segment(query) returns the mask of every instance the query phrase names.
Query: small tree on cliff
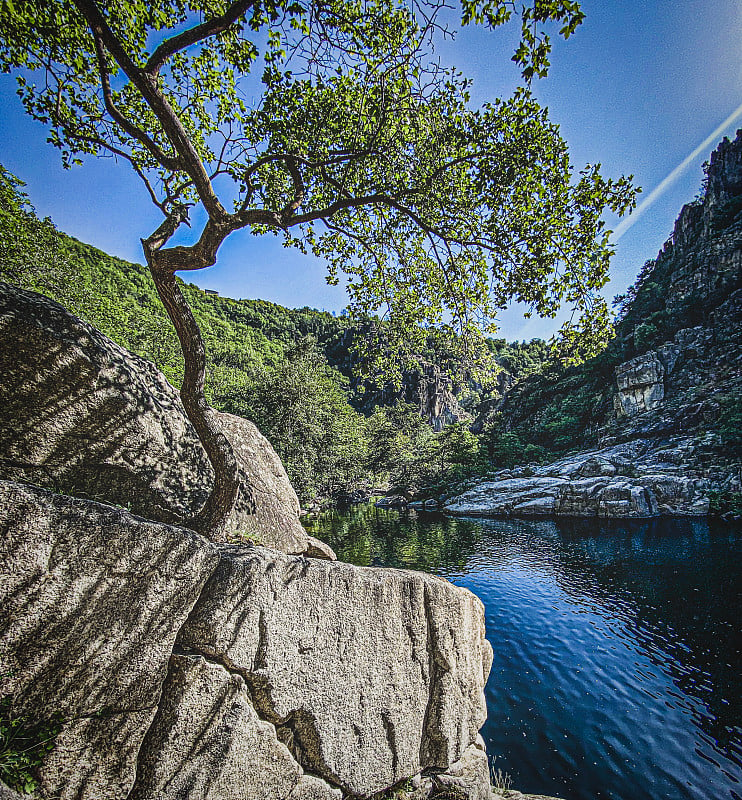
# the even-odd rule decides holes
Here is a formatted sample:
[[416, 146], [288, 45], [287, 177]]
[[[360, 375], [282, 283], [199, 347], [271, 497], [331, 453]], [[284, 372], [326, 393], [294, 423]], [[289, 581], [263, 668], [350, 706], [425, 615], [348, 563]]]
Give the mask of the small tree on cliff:
[[[214, 467], [216, 486], [191, 526], [217, 539], [237, 493], [235, 457], [204, 395], [205, 349], [197, 324], [176, 283], [175, 272], [212, 266], [223, 239], [240, 228], [284, 236], [285, 243], [327, 258], [330, 281], [343, 269], [350, 277], [351, 307], [364, 314], [383, 310], [409, 343], [426, 325], [443, 323], [472, 336], [514, 297], [541, 314], [552, 314], [564, 300], [587, 312], [593, 311], [593, 291], [605, 282], [610, 252], [600, 217], [606, 206], [623, 213], [633, 201], [629, 182], [604, 180], [595, 166], [573, 176], [565, 143], [525, 88], [509, 100], [470, 108], [467, 79], [434, 63], [431, 48], [436, 36], [444, 34], [445, 0], [251, 0], [3, 0], [0, 18], [0, 68], [18, 70], [19, 92], [29, 114], [46, 124], [67, 166], [86, 155], [108, 155], [126, 161], [137, 173], [164, 219], [142, 246], [158, 292], [176, 329], [185, 358], [182, 401]], [[583, 18], [575, 0], [539, 0], [521, 7], [512, 0], [462, 0], [462, 21], [496, 27], [515, 17], [521, 20], [521, 41], [514, 57], [527, 81], [547, 71], [549, 48], [544, 26], [555, 22], [568, 37]], [[206, 214], [195, 244], [175, 244], [172, 239], [198, 204]]]

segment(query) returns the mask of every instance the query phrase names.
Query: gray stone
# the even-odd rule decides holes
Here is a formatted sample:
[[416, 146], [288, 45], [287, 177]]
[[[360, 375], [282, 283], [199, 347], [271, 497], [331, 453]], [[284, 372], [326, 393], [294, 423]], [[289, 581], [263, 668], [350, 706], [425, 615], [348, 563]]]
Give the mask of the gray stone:
[[192, 531], [139, 519], [125, 511], [8, 482], [0, 482], [0, 575], [0, 671], [4, 676], [2, 694], [11, 698], [14, 713], [33, 720], [59, 716], [65, 722], [41, 768], [41, 785], [44, 796], [88, 800], [125, 798], [133, 783], [139, 746], [152, 719], [175, 638], [219, 558], [216, 549]]
[[335, 561], [337, 560], [337, 556], [329, 545], [312, 536], [307, 536], [307, 547], [303, 554], [305, 556], [309, 558], [315, 558]]
[[536, 475], [529, 478], [510, 478], [503, 480], [484, 480], [446, 502], [445, 511], [451, 514], [531, 517], [548, 515], [587, 517], [591, 516], [647, 518], [661, 514], [695, 516], [708, 514], [710, 482], [685, 475], [682, 471], [682, 456], [691, 448], [688, 440], [675, 439], [661, 444], [635, 441], [571, 456], [535, 469]]
[[524, 515], [548, 515], [554, 513], [556, 502], [568, 480], [560, 477], [531, 477], [527, 478], [514, 478], [497, 481], [483, 481], [455, 498], [449, 499], [443, 506], [447, 512], [457, 514], [482, 514], [505, 515], [515, 513], [514, 509], [518, 507]]
[[549, 796], [530, 794], [524, 794], [516, 790], [506, 790], [501, 793], [497, 793], [493, 795], [494, 800], [559, 800], [561, 799]]
[[445, 772], [439, 773], [435, 776], [433, 782], [436, 788], [446, 790], [467, 800], [491, 800], [492, 796], [488, 758], [481, 739], [466, 750], [458, 761], [449, 766]]
[[581, 463], [577, 470], [577, 474], [585, 478], [589, 478], [605, 476], [609, 477], [615, 475], [617, 470], [615, 465], [608, 460], [603, 458], [594, 457], [590, 457]]
[[375, 506], [379, 508], [403, 508], [407, 506], [408, 502], [406, 498], [402, 495], [392, 495], [381, 498], [375, 502]]
[[643, 483], [651, 489], [663, 513], [672, 515], [695, 516], [708, 513], [709, 502], [708, 498], [701, 490], [697, 489], [695, 482], [688, 477], [662, 474], [651, 474], [643, 477]]
[[298, 784], [303, 772], [284, 744], [278, 741], [274, 725], [260, 720], [252, 704], [243, 678], [229, 672], [221, 665], [206, 662], [201, 656], [173, 655], [156, 716], [142, 746], [136, 783], [128, 800], [279, 800], [287, 797]]
[[662, 361], [655, 352], [650, 351], [616, 367], [615, 373], [618, 390], [615, 400], [615, 408], [617, 417], [630, 417], [660, 407], [664, 397], [664, 383], [665, 367]]
[[441, 579], [419, 573], [386, 569], [360, 568], [337, 562], [311, 560], [270, 552], [258, 547], [222, 547], [223, 558], [179, 637], [179, 645], [204, 654], [244, 677], [260, 716], [274, 723], [282, 740], [305, 769], [352, 794], [370, 795], [428, 768], [444, 768], [458, 760], [475, 739], [486, 714], [483, 689], [491, 662], [491, 649], [484, 637], [483, 605], [474, 595]]
[[646, 518], [657, 515], [657, 505], [652, 495], [643, 486], [636, 486], [627, 481], [621, 481], [610, 484], [601, 489], [598, 495], [598, 503], [597, 514], [601, 517], [623, 517]]
[[[145, 518], [179, 525], [199, 511], [213, 483], [213, 472], [176, 391], [151, 363], [130, 353], [50, 299], [0, 283], [0, 336], [5, 344], [0, 350], [0, 478], [41, 485], [68, 494], [124, 506]], [[307, 537], [299, 521], [299, 501], [273, 448], [249, 421], [227, 414], [217, 415], [238, 456], [241, 490], [228, 524], [228, 532], [283, 551], [301, 553], [307, 548]]]
[[469, 415], [461, 407], [454, 391], [453, 382], [449, 376], [442, 372], [438, 365], [423, 361], [417, 369], [403, 372], [400, 399], [416, 405], [420, 414], [427, 419], [434, 431], [440, 431], [447, 425], [469, 419]]
[[28, 800], [28, 795], [21, 795], [11, 789], [7, 786], [0, 780], [0, 800]]

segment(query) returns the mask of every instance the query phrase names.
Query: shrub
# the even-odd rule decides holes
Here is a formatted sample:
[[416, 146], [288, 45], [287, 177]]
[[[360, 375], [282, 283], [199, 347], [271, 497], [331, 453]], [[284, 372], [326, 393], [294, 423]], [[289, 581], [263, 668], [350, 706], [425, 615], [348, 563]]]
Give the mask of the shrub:
[[29, 794], [35, 791], [38, 785], [36, 770], [43, 760], [45, 755], [53, 749], [55, 738], [61, 728], [61, 720], [31, 720], [14, 714], [9, 698], [5, 698], [0, 704], [0, 778], [6, 785], [20, 793]]

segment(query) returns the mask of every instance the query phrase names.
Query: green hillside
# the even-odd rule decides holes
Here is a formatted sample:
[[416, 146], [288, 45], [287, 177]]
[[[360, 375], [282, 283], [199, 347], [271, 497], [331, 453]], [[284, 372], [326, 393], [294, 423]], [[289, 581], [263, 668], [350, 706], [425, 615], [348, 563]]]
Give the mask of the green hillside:
[[[359, 366], [352, 345], [365, 329], [347, 318], [309, 308], [290, 309], [262, 300], [233, 300], [208, 293], [189, 283], [182, 287], [202, 330], [208, 351], [207, 393], [214, 407], [252, 419], [275, 446], [303, 503], [315, 498], [337, 496], [361, 486], [388, 482], [418, 485], [435, 483], [482, 466], [477, 440], [462, 426], [435, 436], [413, 406], [395, 404], [395, 392], [367, 391], [384, 380], [355, 379], [352, 368]], [[56, 230], [51, 220], [38, 220], [18, 180], [4, 170], [0, 175], [0, 248], [5, 255], [0, 267], [1, 280], [50, 296], [126, 348], [156, 364], [176, 387], [182, 378], [182, 361], [176, 336], [158, 298], [147, 268], [109, 255]], [[492, 385], [486, 380], [462, 386], [471, 407], [489, 395], [500, 365], [517, 379], [540, 369], [548, 350], [544, 341], [509, 344], [502, 339], [490, 339]], [[448, 368], [451, 357], [442, 340], [431, 336], [428, 349], [419, 357]]]

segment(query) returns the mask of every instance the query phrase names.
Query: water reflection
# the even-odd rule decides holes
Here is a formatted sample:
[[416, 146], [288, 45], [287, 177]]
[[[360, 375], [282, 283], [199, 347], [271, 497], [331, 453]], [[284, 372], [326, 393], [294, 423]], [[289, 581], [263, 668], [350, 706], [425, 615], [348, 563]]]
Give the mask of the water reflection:
[[425, 569], [472, 589], [484, 601], [495, 660], [487, 688], [488, 720], [483, 731], [490, 751], [523, 791], [550, 793], [574, 799], [731, 800], [742, 798], [742, 707], [740, 687], [740, 620], [742, 616], [742, 582], [739, 569], [742, 541], [739, 528], [693, 520], [639, 522], [463, 520], [428, 514], [409, 515], [363, 507], [347, 515], [336, 513], [317, 519], [313, 531], [330, 542], [344, 561]]
[[467, 562], [477, 549], [483, 534], [481, 526], [474, 521], [458, 520], [437, 514], [422, 514], [375, 508], [371, 503], [351, 507], [344, 511], [329, 511], [308, 519], [304, 523], [309, 532], [321, 538], [333, 547], [340, 560], [363, 566], [373, 565], [415, 569], [443, 575], [466, 569]]

